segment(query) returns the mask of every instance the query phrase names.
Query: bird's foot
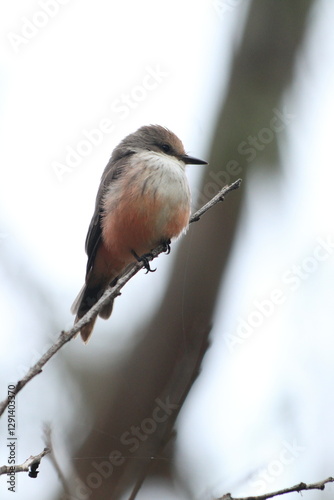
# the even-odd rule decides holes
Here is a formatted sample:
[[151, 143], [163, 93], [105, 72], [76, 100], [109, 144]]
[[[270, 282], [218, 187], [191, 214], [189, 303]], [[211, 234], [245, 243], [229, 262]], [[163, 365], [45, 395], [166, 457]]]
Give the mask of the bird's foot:
[[162, 243], [161, 243], [164, 249], [163, 251], [168, 255], [170, 253], [171, 249], [170, 244], [171, 244], [171, 240], [170, 239], [162, 241]]
[[151, 269], [150, 264], [150, 262], [153, 258], [153, 254], [151, 253], [147, 253], [141, 256], [137, 256], [139, 255], [133, 250], [131, 252], [135, 258], [138, 262], [143, 264], [146, 270], [146, 274], [149, 272], [154, 272], [156, 271], [156, 267], [155, 269]]

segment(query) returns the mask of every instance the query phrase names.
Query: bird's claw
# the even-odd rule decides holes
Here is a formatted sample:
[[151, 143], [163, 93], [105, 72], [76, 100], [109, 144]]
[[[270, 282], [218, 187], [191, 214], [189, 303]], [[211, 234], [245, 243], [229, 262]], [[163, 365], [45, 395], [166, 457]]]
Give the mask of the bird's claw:
[[163, 250], [167, 255], [170, 254], [171, 248], [170, 243], [171, 245], [171, 240], [169, 239], [167, 240], [166, 240], [162, 242]]
[[153, 269], [150, 266], [150, 260], [154, 259], [153, 258], [153, 254], [151, 253], [147, 253], [141, 256], [137, 256], [139, 255], [133, 250], [132, 249], [132, 253], [138, 262], [143, 264], [146, 270], [146, 274], [149, 272], [155, 272], [157, 268]]

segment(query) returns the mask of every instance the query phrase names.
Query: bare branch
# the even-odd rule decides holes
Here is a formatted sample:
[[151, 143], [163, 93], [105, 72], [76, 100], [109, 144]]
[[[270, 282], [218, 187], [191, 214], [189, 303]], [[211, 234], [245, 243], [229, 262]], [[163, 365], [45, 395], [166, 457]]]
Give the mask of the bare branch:
[[257, 496], [253, 496], [245, 497], [240, 498], [232, 497], [230, 493], [228, 493], [216, 500], [266, 500], [278, 496], [294, 492], [299, 492], [309, 490], [324, 490], [327, 483], [334, 482], [334, 477], [330, 477], [322, 481], [315, 483], [307, 484], [302, 482], [293, 486], [286, 488], [273, 492]]
[[[99, 312], [102, 308], [110, 299], [120, 295], [120, 291], [124, 286], [139, 270], [143, 268], [143, 263], [137, 262], [128, 267], [124, 273], [119, 278], [116, 285], [108, 288], [98, 301], [68, 332], [62, 331], [56, 341], [35, 364], [30, 369], [22, 379], [18, 381], [12, 395], [16, 395], [32, 378], [41, 373], [44, 366], [62, 347], [66, 343], [72, 339], [81, 329], [85, 325], [98, 315]], [[239, 187], [241, 183], [241, 178], [233, 183], [222, 188], [217, 195], [212, 198], [209, 202], [191, 216], [189, 223], [191, 223], [199, 220], [201, 216], [219, 202], [224, 200], [225, 195]], [[150, 261], [154, 259], [161, 253], [165, 251], [165, 245], [160, 245], [151, 251]], [[2, 415], [9, 403], [9, 399], [7, 398], [0, 403], [0, 416]]]
[[14, 474], [20, 472], [28, 472], [29, 477], [36, 478], [39, 472], [37, 470], [43, 457], [51, 452], [50, 448], [45, 447], [41, 453], [35, 456], [30, 456], [23, 464], [10, 466], [5, 465], [0, 467], [0, 475], [7, 474]]
[[220, 202], [225, 200], [224, 199], [225, 195], [232, 191], [238, 189], [240, 186], [242, 181], [243, 180], [239, 179], [232, 184], [224, 186], [207, 204], [206, 204], [192, 215], [189, 222], [191, 223], [199, 220], [201, 216], [215, 205]]

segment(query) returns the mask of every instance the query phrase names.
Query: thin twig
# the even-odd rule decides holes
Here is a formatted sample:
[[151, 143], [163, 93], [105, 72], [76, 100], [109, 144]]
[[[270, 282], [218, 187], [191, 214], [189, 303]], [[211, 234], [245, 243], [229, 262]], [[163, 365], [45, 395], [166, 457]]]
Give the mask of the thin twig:
[[46, 455], [52, 451], [46, 447], [41, 453], [35, 456], [30, 456], [23, 464], [10, 466], [5, 465], [0, 467], [0, 475], [7, 474], [11, 475], [20, 472], [29, 472], [30, 477], [36, 478], [38, 473], [37, 469], [39, 466], [42, 458]]
[[199, 220], [201, 216], [219, 202], [224, 201], [225, 195], [232, 191], [238, 189], [240, 186], [242, 181], [243, 180], [239, 179], [238, 180], [229, 185], [224, 186], [212, 199], [201, 208], [192, 215], [190, 219], [189, 223], [195, 222]]
[[[68, 331], [62, 331], [56, 341], [35, 364], [30, 369], [22, 379], [18, 381], [12, 393], [14, 395], [18, 394], [29, 381], [37, 375], [41, 373], [44, 366], [62, 347], [66, 343], [72, 339], [81, 329], [85, 325], [98, 315], [99, 312], [106, 303], [120, 294], [120, 291], [127, 282], [143, 267], [143, 263], [137, 262], [130, 266], [119, 278], [116, 285], [108, 288], [95, 305]], [[216, 204], [224, 200], [225, 195], [239, 187], [241, 183], [241, 178], [233, 183], [222, 188], [219, 193], [200, 209], [191, 216], [189, 223], [191, 223], [199, 220], [201, 216]], [[165, 251], [165, 245], [160, 245], [152, 250], [150, 260], [154, 259], [161, 253]], [[2, 415], [9, 403], [8, 397], [0, 403], [0, 416]]]
[[276, 491], [261, 495], [257, 496], [253, 496], [245, 497], [240, 498], [232, 497], [230, 493], [228, 493], [216, 500], [266, 500], [277, 496], [294, 492], [299, 492], [309, 490], [324, 490], [327, 483], [334, 482], [334, 477], [330, 477], [322, 481], [315, 483], [307, 484], [302, 482], [293, 486]]

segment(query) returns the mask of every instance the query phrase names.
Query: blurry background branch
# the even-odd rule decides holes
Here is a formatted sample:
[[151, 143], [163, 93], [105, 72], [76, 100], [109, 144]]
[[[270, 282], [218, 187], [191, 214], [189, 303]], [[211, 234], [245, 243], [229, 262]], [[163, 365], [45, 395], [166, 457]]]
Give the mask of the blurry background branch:
[[[151, 467], [157, 462], [163, 453], [164, 449], [173, 439], [173, 427], [185, 400], [191, 388], [199, 373], [201, 363], [208, 346], [208, 337], [210, 332], [210, 328], [204, 332], [194, 338], [194, 344], [191, 350], [191, 355], [194, 357], [188, 359], [188, 366], [183, 363], [183, 359], [179, 352], [178, 358], [173, 371], [164, 390], [158, 398], [162, 401], [168, 401], [172, 392], [174, 397], [173, 401], [177, 401], [177, 404], [173, 403], [173, 410], [166, 420], [164, 425], [157, 426], [155, 434], [155, 440], [150, 445], [151, 455], [144, 456], [141, 462], [141, 466], [132, 492], [128, 500], [134, 500]], [[189, 382], [185, 388], [183, 382], [186, 378]]]
[[67, 481], [66, 476], [64, 472], [55, 455], [52, 436], [52, 429], [50, 423], [45, 423], [43, 428], [44, 440], [46, 446], [50, 451], [49, 459], [53, 466], [62, 485], [64, 493], [70, 495], [71, 490], [70, 486]]

